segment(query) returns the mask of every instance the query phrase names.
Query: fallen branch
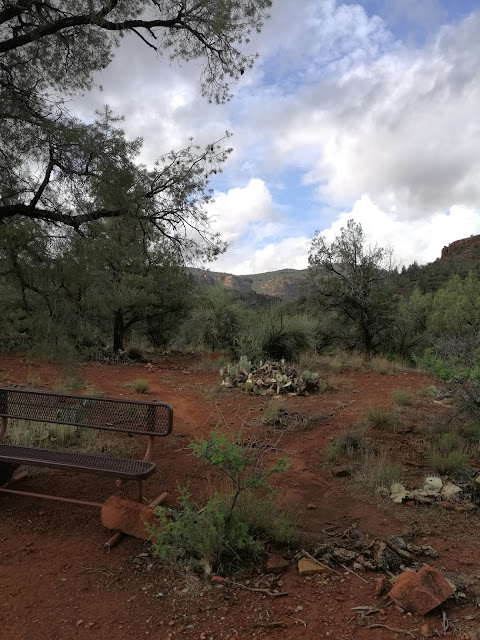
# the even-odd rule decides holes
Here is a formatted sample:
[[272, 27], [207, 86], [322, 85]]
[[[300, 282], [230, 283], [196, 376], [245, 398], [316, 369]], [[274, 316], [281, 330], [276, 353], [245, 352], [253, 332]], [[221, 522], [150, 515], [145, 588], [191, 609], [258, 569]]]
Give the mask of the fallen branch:
[[346, 566], [346, 565], [339, 563], [339, 565], [347, 571], [361, 580], [366, 584], [368, 584], [368, 581], [366, 580], [358, 574]]
[[383, 624], [378, 623], [374, 623], [376, 624], [368, 625], [367, 629], [380, 628], [384, 628], [393, 632], [405, 635], [407, 635], [413, 638], [417, 638], [413, 632], [406, 630], [391, 627]]

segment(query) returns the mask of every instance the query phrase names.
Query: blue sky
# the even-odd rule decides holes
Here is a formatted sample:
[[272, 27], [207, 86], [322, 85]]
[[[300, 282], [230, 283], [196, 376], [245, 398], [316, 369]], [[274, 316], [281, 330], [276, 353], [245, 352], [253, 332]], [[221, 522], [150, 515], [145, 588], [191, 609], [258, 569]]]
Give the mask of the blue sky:
[[[126, 117], [125, 128], [128, 135], [145, 137], [143, 161], [150, 162], [171, 148], [181, 147], [190, 135], [202, 143], [221, 137], [225, 130], [232, 131], [234, 152], [213, 184], [217, 199], [209, 208], [213, 226], [229, 244], [229, 249], [209, 268], [234, 273], [252, 273], [288, 267], [304, 268], [307, 264], [309, 245], [317, 229], [332, 239], [350, 217], [362, 223], [368, 242], [393, 245], [398, 263], [434, 261], [445, 244], [480, 231], [480, 0], [364, 0], [360, 2], [332, 0], [302, 0], [300, 12], [298, 0], [274, 0], [270, 19], [251, 45], [259, 54], [258, 62], [234, 89], [234, 98], [226, 105], [209, 105], [199, 94], [197, 65], [176, 66], [153, 58], [150, 51], [131, 40], [121, 46], [112, 65], [99, 77], [104, 93], [91, 95], [78, 104], [83, 115], [106, 102]], [[124, 73], [127, 58], [131, 73]]]

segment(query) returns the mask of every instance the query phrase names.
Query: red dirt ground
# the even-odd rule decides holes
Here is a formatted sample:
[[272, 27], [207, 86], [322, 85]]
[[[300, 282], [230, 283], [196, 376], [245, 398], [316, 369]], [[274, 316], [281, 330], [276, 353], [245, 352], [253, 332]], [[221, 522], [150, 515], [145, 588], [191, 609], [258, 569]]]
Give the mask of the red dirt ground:
[[[298, 576], [294, 559], [279, 586], [290, 595], [278, 598], [228, 585], [213, 585], [181, 571], [162, 569], [149, 555], [149, 544], [128, 537], [107, 556], [102, 547], [109, 534], [101, 526], [98, 511], [92, 508], [7, 495], [0, 496], [0, 638], [11, 640], [66, 640], [88, 638], [98, 640], [133, 640], [183, 638], [201, 640], [279, 638], [383, 640], [400, 637], [422, 638], [427, 628], [443, 632], [441, 611], [422, 618], [404, 614], [375, 596], [376, 573], [362, 573], [360, 577], [344, 572], [329, 581]], [[409, 507], [363, 496], [349, 479], [333, 477], [322, 461], [322, 450], [334, 435], [351, 427], [369, 407], [391, 407], [393, 390], [400, 388], [415, 392], [433, 383], [427, 376], [413, 372], [391, 375], [344, 371], [334, 377], [335, 392], [306, 397], [286, 397], [279, 400], [283, 408], [300, 413], [324, 416], [315, 429], [284, 433], [280, 445], [291, 458], [291, 468], [276, 483], [282, 505], [296, 513], [304, 529], [325, 541], [324, 529], [336, 524], [341, 531], [353, 524], [370, 535], [414, 535], [416, 543], [433, 545], [441, 554], [432, 564], [445, 572], [459, 571], [473, 583], [480, 579], [480, 551], [476, 542], [479, 518], [473, 514], [445, 512], [433, 514], [435, 508]], [[186, 447], [191, 438], [207, 434], [217, 422], [254, 432], [266, 432], [267, 426], [252, 422], [270, 400], [247, 396], [237, 389], [218, 393], [218, 373], [201, 370], [194, 356], [167, 356], [150, 365], [112, 366], [88, 363], [80, 371], [89, 386], [112, 397], [134, 397], [127, 383], [139, 377], [148, 380], [151, 389], [146, 399], [170, 402], [174, 409], [174, 433], [158, 444], [155, 459], [160, 471], [146, 483], [147, 498], [168, 490], [168, 504], [174, 504], [177, 484], [188, 484], [199, 501], [211, 485], [211, 474], [193, 458]], [[38, 470], [22, 482], [21, 488], [67, 495], [101, 502], [115, 489], [104, 478]], [[54, 388], [63, 374], [59, 367], [7, 354], [0, 357], [0, 385], [21, 385], [47, 389]], [[445, 609], [458, 638], [480, 638], [476, 630], [480, 613], [471, 595], [467, 606], [449, 602]], [[421, 441], [396, 437], [387, 445], [411, 476], [420, 475]], [[236, 578], [238, 582], [252, 586], [266, 573], [259, 565], [258, 570]], [[351, 607], [373, 605], [382, 610], [364, 619]], [[428, 415], [436, 408], [424, 401], [417, 415]], [[273, 622], [284, 623], [281, 627], [254, 626]], [[392, 628], [411, 632], [410, 636], [397, 634]], [[373, 624], [382, 624], [392, 629], [367, 627]]]

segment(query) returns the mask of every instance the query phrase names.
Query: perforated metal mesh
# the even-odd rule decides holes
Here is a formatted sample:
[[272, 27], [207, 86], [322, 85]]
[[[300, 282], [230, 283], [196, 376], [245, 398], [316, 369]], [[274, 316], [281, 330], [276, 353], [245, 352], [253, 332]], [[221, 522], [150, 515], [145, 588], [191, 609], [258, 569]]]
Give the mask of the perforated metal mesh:
[[0, 388], [0, 416], [44, 422], [97, 428], [102, 429], [159, 436], [168, 435], [172, 429], [173, 419], [173, 411], [169, 404], [164, 403], [102, 398], [87, 396], [78, 396], [9, 388]]
[[128, 478], [145, 479], [155, 471], [156, 467], [155, 463], [119, 458], [112, 458], [105, 456], [72, 452], [66, 452], [44, 449], [34, 449], [27, 447], [0, 444], [0, 460], [10, 463], [38, 466], [46, 466], [59, 469], [76, 469], [81, 471], [114, 476], [118, 478]]

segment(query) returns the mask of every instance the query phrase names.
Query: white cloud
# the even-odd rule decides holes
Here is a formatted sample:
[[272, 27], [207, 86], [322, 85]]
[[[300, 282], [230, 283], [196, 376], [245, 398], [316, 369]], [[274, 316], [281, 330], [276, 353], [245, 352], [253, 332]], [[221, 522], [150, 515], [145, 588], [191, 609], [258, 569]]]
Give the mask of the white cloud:
[[231, 189], [226, 193], [215, 193], [215, 200], [207, 206], [208, 213], [211, 218], [212, 227], [214, 231], [220, 233], [222, 240], [231, 244], [238, 240], [242, 234], [254, 225], [257, 239], [267, 236], [271, 223], [277, 219], [274, 209], [272, 197], [264, 181], [256, 178], [250, 180], [246, 186], [242, 188], [238, 187]]
[[477, 114], [480, 101], [480, 65], [479, 14], [471, 16], [458, 25], [443, 27], [434, 43], [419, 52], [403, 48], [383, 55], [370, 63], [356, 65], [337, 78], [303, 90], [294, 110], [284, 105], [277, 124], [282, 130], [282, 135], [275, 135], [273, 144], [276, 155], [281, 154], [286, 160], [306, 153], [310, 167], [304, 179], [317, 186], [320, 199], [341, 206], [353, 202], [366, 192], [385, 211], [395, 206], [397, 215], [406, 218], [429, 217], [434, 213], [446, 211], [454, 205], [474, 206], [480, 200], [480, 121]]
[[[434, 261], [445, 244], [480, 231], [480, 112], [480, 11], [457, 23], [437, 28], [446, 15], [441, 0], [384, 0], [384, 19], [368, 15], [361, 3], [343, 4], [337, 0], [301, 0], [283, 0], [273, 4], [271, 17], [261, 34], [252, 38], [251, 49], [261, 53], [256, 66], [242, 77], [231, 103], [223, 106], [211, 105], [198, 94], [199, 64], [170, 65], [168, 56], [159, 60], [133, 36], [124, 40], [113, 63], [99, 79], [105, 88], [103, 94], [87, 96], [74, 107], [82, 115], [107, 102], [126, 117], [125, 128], [129, 136], [144, 136], [145, 146], [141, 161], [150, 162], [171, 148], [184, 146], [191, 135], [202, 144], [221, 137], [225, 129], [232, 130], [234, 151], [224, 167], [225, 189], [208, 208], [213, 226], [231, 246], [210, 268], [240, 273], [252, 273], [288, 267], [303, 268], [307, 264], [309, 230], [298, 222], [302, 213], [285, 188], [276, 204], [266, 184], [281, 182], [290, 168], [316, 191], [320, 216], [314, 227], [322, 228], [322, 213], [337, 218], [324, 232], [335, 235], [351, 216], [363, 225], [368, 242], [393, 245], [402, 263]], [[411, 19], [429, 29], [431, 39], [420, 49], [399, 41], [388, 28], [389, 15], [394, 22]]]
[[390, 245], [394, 250], [397, 264], [409, 265], [415, 261], [421, 264], [433, 261], [440, 257], [442, 247], [457, 239], [480, 233], [480, 213], [478, 209], [457, 205], [453, 206], [449, 212], [443, 213], [436, 213], [427, 218], [406, 221], [382, 210], [365, 194], [355, 204], [350, 212], [344, 212], [327, 228], [322, 231], [328, 241], [332, 241], [335, 236], [339, 235], [341, 228], [346, 226], [348, 220], [352, 218], [361, 225], [365, 235], [366, 242], [372, 245], [377, 244], [384, 247]]
[[211, 264], [210, 268], [215, 271], [224, 271], [238, 275], [260, 273], [288, 268], [303, 269], [308, 266], [308, 250], [311, 238], [300, 237], [288, 237], [276, 242], [269, 243], [261, 248], [255, 250], [243, 243], [237, 245], [228, 250], [226, 254], [220, 257], [217, 262]]

